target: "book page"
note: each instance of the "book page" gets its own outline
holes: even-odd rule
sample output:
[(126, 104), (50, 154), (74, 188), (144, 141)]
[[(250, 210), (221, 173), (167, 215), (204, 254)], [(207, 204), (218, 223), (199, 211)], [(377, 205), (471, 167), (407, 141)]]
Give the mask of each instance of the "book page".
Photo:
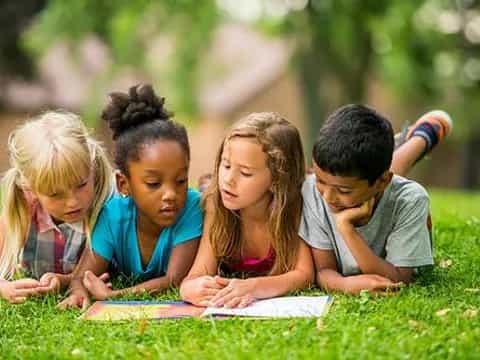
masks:
[(326, 312), (333, 298), (329, 296), (293, 296), (291, 297), (281, 297), (256, 301), (248, 307), (240, 309), (216, 308), (210, 307), (206, 309), (202, 316), (215, 315), (226, 315), (235, 316), (258, 317), (279, 318), (300, 317), (320, 317)]

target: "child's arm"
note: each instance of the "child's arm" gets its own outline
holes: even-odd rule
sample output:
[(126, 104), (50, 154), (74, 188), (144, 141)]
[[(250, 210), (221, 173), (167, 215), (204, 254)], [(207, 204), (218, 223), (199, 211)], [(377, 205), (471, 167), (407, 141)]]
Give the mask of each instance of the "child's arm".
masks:
[(172, 250), (168, 266), (167, 273), (163, 276), (149, 280), (128, 288), (113, 290), (93, 273), (88, 270), (85, 274), (83, 284), (89, 291), (95, 299), (102, 300), (120, 295), (131, 294), (142, 292), (155, 293), (173, 286), (178, 287), (187, 273), (194, 259), (198, 245), (198, 238), (190, 240), (176, 246)]
[(45, 288), (44, 293), (57, 293), (67, 288), (70, 284), (72, 277), (72, 273), (68, 274), (64, 274), (49, 272), (42, 274), (39, 280), (41, 286)]
[[(4, 299), (13, 304), (17, 304), (25, 302), (28, 297), (39, 294), (40, 283), (37, 280), (29, 278), (22, 279), (13, 281), (9, 281), (5, 279), (0, 279), (0, 297)], [(5, 226), (2, 218), (0, 218), (0, 259), (3, 247)]]
[(368, 245), (352, 224), (345, 223), (337, 227), (342, 236), (359, 266), (359, 267), (364, 274), (376, 274), (389, 279), (394, 282), (402, 282), (406, 284), (412, 282), (413, 268), (405, 267), (397, 267), (385, 260), (375, 254)]
[(217, 261), (210, 243), (209, 236), (209, 232), (213, 216), (213, 210), (210, 203), (207, 201), (206, 212), (204, 222), (204, 230), (200, 242), (199, 248), (193, 264), (188, 274), (181, 284), (180, 289), (181, 298), (196, 305), (206, 306), (211, 299), (223, 286), (217, 284), (213, 276), (217, 271)]
[[(359, 266), (359, 267), (364, 274), (375, 274), (389, 279), (393, 282), (402, 282), (406, 284), (412, 282), (413, 272), (413, 267), (404, 267), (396, 266), (384, 259), (376, 255), (356, 229), (355, 226), (359, 219), (369, 217), (373, 209), (373, 198), (369, 201), (365, 202), (362, 206), (345, 210), (335, 215), (337, 229), (342, 236), (345, 242)], [(425, 228), (426, 226), (426, 218), (425, 220)]]
[(361, 290), (367, 290), (377, 292), (382, 292), (391, 289), (397, 288), (399, 284), (393, 282), (388, 278), (372, 274), (365, 274), (349, 276), (342, 276), (337, 270), (337, 266), (334, 251), (317, 249), (313, 248), (312, 250), (316, 269), (316, 281), (319, 287), (320, 287), (327, 291), (337, 291), (345, 293), (356, 294), (360, 293)]
[(88, 306), (90, 302), (88, 290), (84, 286), (83, 282), (86, 272), (90, 271), (97, 275), (102, 274), (99, 278), (103, 281), (109, 277), (105, 273), (108, 268), (109, 262), (102, 257), (94, 253), (88, 246), (83, 252), (80, 259), (71, 276), (69, 290), (69, 296), (58, 305), (59, 308), (64, 309), (70, 307), (76, 307), (84, 309)]
[(309, 246), (304, 243), (304, 241), (299, 239), (299, 252), (295, 268), (289, 272), (279, 275), (267, 276), (245, 279), (225, 279), (220, 277), (216, 277), (217, 282), (225, 287), (214, 296), (210, 302), (212, 306), (224, 306), (229, 308), (246, 306), (256, 299), (269, 298), (282, 295), (290, 291), (303, 289), (309, 286), (313, 283), (314, 276), (312, 256)]

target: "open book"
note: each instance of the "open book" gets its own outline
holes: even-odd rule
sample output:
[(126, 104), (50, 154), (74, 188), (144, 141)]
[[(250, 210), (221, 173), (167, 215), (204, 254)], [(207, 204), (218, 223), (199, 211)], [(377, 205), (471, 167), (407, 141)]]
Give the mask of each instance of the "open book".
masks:
[(202, 307), (198, 307), (181, 301), (164, 301), (160, 302), (150, 301), (96, 301), (81, 317), (82, 319), (89, 320), (111, 321), (120, 320), (149, 319), (157, 319), (191, 317), (222, 316), (233, 316), (257, 318), (280, 318), (303, 317), (320, 317), (326, 313), (333, 300), (331, 296), (295, 296), (293, 297), (283, 297), (261, 300), (255, 302), (246, 308), (238, 309), (216, 308), (210, 307), (206, 308)]

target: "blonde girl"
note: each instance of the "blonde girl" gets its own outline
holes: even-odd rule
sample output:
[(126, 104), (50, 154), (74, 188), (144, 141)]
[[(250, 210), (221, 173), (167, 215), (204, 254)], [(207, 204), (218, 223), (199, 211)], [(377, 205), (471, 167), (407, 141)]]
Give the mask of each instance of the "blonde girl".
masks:
[[(206, 213), (204, 231), (196, 258), (188, 275), (182, 283), (180, 291), (183, 299), (198, 305), (207, 306), (244, 307), (256, 299), (278, 296), (290, 291), (305, 288), (313, 281), (313, 264), (309, 247), (297, 236), (302, 205), (301, 188), (305, 175), (305, 162), (298, 130), (286, 120), (274, 113), (253, 113), (236, 123), (224, 140), (218, 152), (213, 182), (207, 192), (205, 200)], [(234, 278), (223, 277), (224, 272)], [(245, 279), (237, 278), (238, 273)]]
[[(69, 284), (71, 273), (76, 264), (95, 223), (101, 207), (110, 194), (112, 187), (112, 171), (103, 148), (89, 134), (79, 117), (71, 112), (51, 112), (45, 113), (21, 126), (10, 134), (8, 141), (10, 168), (3, 176), (2, 185), (0, 248), (0, 296), (12, 303), (22, 303), (28, 296), (57, 291)], [(20, 273), (26, 273), (30, 277), (16, 280)]]

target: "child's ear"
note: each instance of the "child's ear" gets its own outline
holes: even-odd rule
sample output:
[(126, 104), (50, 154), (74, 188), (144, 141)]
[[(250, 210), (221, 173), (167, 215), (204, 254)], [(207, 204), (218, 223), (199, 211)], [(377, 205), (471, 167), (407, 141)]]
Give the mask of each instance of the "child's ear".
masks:
[(393, 174), (390, 170), (386, 170), (380, 177), (377, 181), (377, 189), (380, 191), (384, 191), (385, 189), (390, 183), (393, 176)]
[(122, 196), (128, 196), (130, 192), (129, 187), (129, 183), (127, 177), (120, 171), (116, 171), (115, 174), (115, 178), (117, 190)]

